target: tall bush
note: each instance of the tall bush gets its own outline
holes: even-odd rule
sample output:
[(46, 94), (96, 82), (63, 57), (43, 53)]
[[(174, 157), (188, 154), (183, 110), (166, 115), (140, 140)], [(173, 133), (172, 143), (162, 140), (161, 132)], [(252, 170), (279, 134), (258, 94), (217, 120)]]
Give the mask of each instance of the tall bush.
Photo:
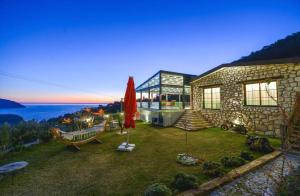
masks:
[(161, 183), (157, 183), (150, 185), (145, 191), (144, 195), (147, 196), (170, 196), (172, 195), (172, 191), (165, 185)]
[(10, 128), (8, 124), (9, 123), (4, 123), (1, 128), (0, 131), (0, 147), (1, 147), (0, 149), (3, 151), (5, 151), (7, 148), (9, 144), (10, 140), (10, 134), (9, 132)]
[(197, 188), (198, 184), (197, 182), (197, 178), (195, 176), (189, 175), (182, 173), (178, 173), (175, 177), (173, 183), (172, 181), (172, 186), (176, 189), (180, 191), (183, 191), (194, 188)]

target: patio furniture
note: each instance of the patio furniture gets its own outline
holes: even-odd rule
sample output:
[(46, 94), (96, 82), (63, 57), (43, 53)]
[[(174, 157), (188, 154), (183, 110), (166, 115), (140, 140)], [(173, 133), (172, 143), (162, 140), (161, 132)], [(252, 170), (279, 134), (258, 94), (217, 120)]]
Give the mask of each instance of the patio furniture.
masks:
[(127, 142), (124, 142), (120, 145), (119, 145), (117, 150), (120, 151), (126, 152), (130, 152), (133, 151), (134, 147), (135, 149), (135, 144), (130, 144), (128, 143), (127, 145)]
[(0, 167), (0, 174), (7, 175), (11, 174), (12, 178), (12, 185), (14, 185), (14, 179), (17, 172), (25, 168), (28, 164), (28, 162), (24, 161), (19, 161), (21, 162), (16, 162), (7, 164)]
[(51, 132), (54, 138), (58, 140), (60, 142), (68, 146), (72, 146), (76, 148), (78, 150), (80, 150), (79, 146), (89, 143), (93, 141), (98, 141), (96, 142), (102, 143), (98, 138), (101, 133), (105, 130), (106, 122), (107, 121), (103, 121), (101, 124), (95, 125), (91, 128), (85, 130), (72, 132), (64, 132), (62, 131), (58, 128), (53, 128), (52, 127)]
[(119, 122), (115, 120), (114, 120), (110, 122), (109, 121), (109, 125), (110, 131), (113, 130), (117, 129), (119, 126)]

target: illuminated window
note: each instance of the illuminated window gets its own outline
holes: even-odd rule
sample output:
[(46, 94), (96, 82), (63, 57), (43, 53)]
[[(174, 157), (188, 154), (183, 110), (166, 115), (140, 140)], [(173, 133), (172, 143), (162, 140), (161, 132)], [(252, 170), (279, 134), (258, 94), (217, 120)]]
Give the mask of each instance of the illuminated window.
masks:
[(205, 88), (204, 91), (204, 108), (209, 109), (220, 109), (220, 87), (216, 87), (214, 88)]
[(161, 84), (174, 85), (184, 86), (183, 85), (183, 76), (181, 75), (175, 75), (163, 73), (161, 75)]
[(277, 84), (275, 81), (273, 82), (268, 83), (264, 82), (260, 83), (246, 84), (245, 87), (245, 95), (246, 105), (253, 105), (272, 106), (277, 105)]

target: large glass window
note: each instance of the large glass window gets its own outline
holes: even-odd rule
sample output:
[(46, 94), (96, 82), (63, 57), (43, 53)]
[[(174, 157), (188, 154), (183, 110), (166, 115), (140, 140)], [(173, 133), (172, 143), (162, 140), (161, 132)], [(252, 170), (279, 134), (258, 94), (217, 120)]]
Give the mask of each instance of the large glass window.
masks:
[(183, 76), (179, 75), (175, 75), (163, 73), (161, 75), (161, 83), (163, 84), (170, 85), (174, 85), (183, 86)]
[(160, 99), (159, 92), (159, 88), (152, 88), (154, 89), (150, 89), (150, 108), (155, 109), (159, 109), (159, 103)]
[(183, 89), (179, 87), (162, 87), (161, 104), (161, 108), (164, 109), (182, 109), (182, 102), (181, 97)]
[(211, 109), (220, 109), (220, 87), (216, 87), (214, 88), (205, 88), (204, 91), (203, 96), (204, 94), (203, 102), (204, 100), (204, 108)]
[(141, 107), (141, 92), (137, 91), (136, 93), (136, 97), (137, 107)]
[(277, 105), (277, 84), (274, 80), (273, 82), (267, 83), (266, 82), (247, 84), (245, 86), (245, 95), (246, 105), (255, 105), (270, 106)]
[(149, 83), (149, 87), (153, 87), (154, 86), (159, 85), (159, 74), (155, 75), (152, 79), (150, 79), (148, 83)]
[(184, 95), (181, 97), (183, 97), (182, 100), (183, 100), (185, 109), (190, 109), (190, 98), (191, 88), (190, 86), (186, 86), (185, 84), (184, 89)]
[(142, 108), (148, 108), (149, 95), (148, 91), (142, 91), (142, 105), (141, 103)]

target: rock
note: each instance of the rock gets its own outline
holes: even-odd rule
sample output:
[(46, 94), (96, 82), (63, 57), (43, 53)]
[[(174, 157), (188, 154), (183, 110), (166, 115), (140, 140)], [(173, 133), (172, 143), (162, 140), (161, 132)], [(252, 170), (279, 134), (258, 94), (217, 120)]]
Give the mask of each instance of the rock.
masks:
[(178, 154), (177, 157), (177, 159), (176, 159), (178, 163), (185, 165), (191, 166), (193, 165), (197, 165), (199, 161), (199, 159), (193, 157), (185, 153), (181, 153), (183, 154)]

